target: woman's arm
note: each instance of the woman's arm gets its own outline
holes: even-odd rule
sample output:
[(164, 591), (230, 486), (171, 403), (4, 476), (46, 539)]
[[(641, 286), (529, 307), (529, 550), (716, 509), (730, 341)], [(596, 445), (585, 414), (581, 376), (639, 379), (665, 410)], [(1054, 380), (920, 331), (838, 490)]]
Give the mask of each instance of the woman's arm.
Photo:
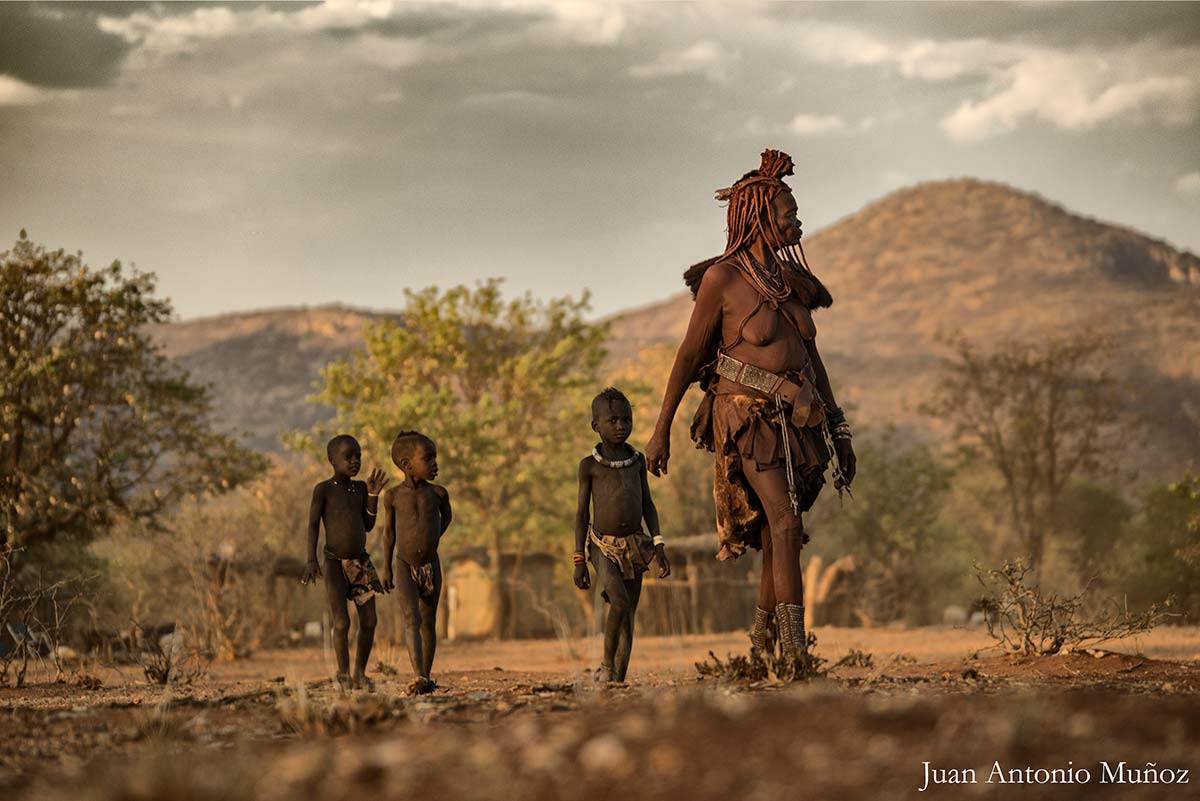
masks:
[[(820, 356), (815, 340), (804, 340), (814, 368), (815, 383), (827, 415), (838, 409), (827, 371)], [(834, 444), (842, 474), (848, 486), (853, 480), (856, 473), (856, 457), (850, 439), (846, 438), (835, 438)]]
[(820, 355), (814, 337), (811, 341), (805, 338), (804, 343), (814, 368), (815, 384), (825, 409), (827, 413), (832, 412), (838, 407), (836, 402), (829, 377)]
[(671, 425), (684, 395), (701, 367), (712, 360), (721, 327), (724, 291), (728, 277), (723, 268), (714, 265), (704, 276), (690, 317), (687, 331), (677, 352), (668, 381), (656, 426), (646, 451), (647, 469), (657, 476), (666, 473), (669, 457)]

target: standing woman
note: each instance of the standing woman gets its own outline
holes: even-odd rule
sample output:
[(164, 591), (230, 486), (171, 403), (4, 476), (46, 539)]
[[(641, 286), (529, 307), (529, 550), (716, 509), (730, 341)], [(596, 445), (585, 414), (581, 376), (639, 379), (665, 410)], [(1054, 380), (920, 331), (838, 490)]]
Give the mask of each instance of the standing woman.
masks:
[(800, 515), (811, 507), (822, 488), (831, 445), (835, 455), (834, 480), (839, 492), (853, 480), (856, 468), (850, 429), (837, 402), (817, 348), (813, 309), (832, 305), (832, 295), (808, 268), (800, 248), (802, 232), (794, 196), (782, 178), (793, 173), (791, 156), (769, 148), (762, 153), (762, 165), (716, 196), (727, 203), (727, 248), (723, 254), (690, 267), (683, 276), (696, 302), (672, 368), (655, 430), (646, 450), (647, 467), (656, 475), (667, 473), (672, 420), (690, 383), (699, 382), (705, 394), (691, 428), (696, 444), (715, 453), (714, 498), (721, 560), (738, 557), (747, 547), (762, 548), (763, 560), (758, 606), (750, 635), (753, 648), (771, 651), (771, 616), (775, 617), (781, 653), (786, 659), (802, 656), (806, 647), (800, 550), (808, 540)]

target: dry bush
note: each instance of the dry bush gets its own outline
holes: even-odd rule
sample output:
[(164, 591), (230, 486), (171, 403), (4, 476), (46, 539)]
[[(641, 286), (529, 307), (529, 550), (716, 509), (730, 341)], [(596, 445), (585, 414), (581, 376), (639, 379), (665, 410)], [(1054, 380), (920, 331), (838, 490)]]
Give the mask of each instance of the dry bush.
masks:
[[(188, 684), (205, 675), (213, 658), (209, 653), (189, 644), (189, 638), (184, 631), (178, 628), (173, 632), (156, 641), (144, 637), (141, 627), (135, 621), (134, 626), (139, 633), (139, 638), (149, 647), (139, 655), (139, 663), (147, 680), (154, 684), (165, 685), (169, 683), (180, 684)], [(168, 640), (167, 644), (163, 645), (163, 640)]]
[[(184, 501), (164, 522), (164, 529), (154, 530), (132, 524), (121, 526), (93, 549), (109, 566), (108, 585), (118, 601), (109, 605), (107, 625), (111, 629), (121, 628), (129, 618), (151, 625), (175, 620), (188, 650), (217, 661), (246, 657), (261, 647), (286, 644), (306, 620), (320, 619), (321, 594), (304, 592), (298, 581), (303, 567), (304, 535), (312, 486), (324, 475), (316, 465), (280, 461), (259, 481), (220, 497), (205, 496)], [(150, 652), (150, 663), (162, 662), (152, 645), (134, 649)]]
[(352, 697), (341, 696), (329, 702), (310, 697), (305, 684), (299, 683), (290, 694), (281, 693), (276, 703), (276, 711), (283, 729), (288, 732), (300, 735), (325, 735), (358, 734), (379, 723), (404, 714), (403, 706), (383, 695), (369, 694)]
[(83, 600), (87, 586), (94, 577), (76, 575), (51, 581), (40, 571), (30, 567), (23, 569), (18, 564), (18, 549), (0, 546), (0, 626), (5, 627), (0, 636), (6, 636), (12, 642), (0, 655), (0, 686), (7, 684), (11, 677), (18, 688), (25, 684), (31, 661), (43, 668), (50, 681), (65, 681), (69, 671), (67, 663), (72, 653), (64, 644), (73, 613)]
[(807, 649), (802, 655), (784, 654), (775, 647), (763, 654), (754, 648), (746, 655), (727, 655), (727, 661), (722, 662), (711, 650), (706, 660), (694, 664), (701, 678), (714, 678), (720, 681), (739, 683), (755, 683), (773, 679), (782, 682), (807, 681), (827, 676), (832, 668), (826, 666), (829, 661), (815, 653), (817, 639), (815, 633), (807, 632)]
[(1000, 569), (987, 569), (975, 564), (976, 576), (986, 592), (979, 601), (985, 612), (988, 632), (996, 641), (996, 647), (1025, 656), (1058, 654), (1095, 646), (1107, 641), (1150, 631), (1171, 614), (1166, 610), (1172, 603), (1170, 598), (1163, 605), (1155, 604), (1142, 613), (1133, 613), (1121, 602), (1111, 598), (1092, 609), (1086, 599), (1089, 585), (1070, 597), (1044, 591), (1026, 582), (1034, 568), (1022, 560), (1006, 562)]

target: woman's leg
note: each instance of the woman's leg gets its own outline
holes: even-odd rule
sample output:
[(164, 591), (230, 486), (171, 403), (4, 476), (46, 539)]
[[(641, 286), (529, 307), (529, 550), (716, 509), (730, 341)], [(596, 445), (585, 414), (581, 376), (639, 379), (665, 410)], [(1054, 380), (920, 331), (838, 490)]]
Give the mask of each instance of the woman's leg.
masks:
[(759, 471), (749, 462), (743, 468), (748, 482), (758, 498), (767, 517), (771, 552), (771, 575), (776, 602), (775, 612), (781, 655), (789, 659), (802, 656), (806, 650), (807, 644), (804, 622), (803, 595), (803, 580), (799, 557), (804, 535), (801, 518), (793, 510), (787, 487), (786, 471), (783, 467)]
[(775, 639), (774, 624), (772, 618), (777, 601), (774, 587), (773, 570), (773, 552), (769, 526), (764, 526), (761, 536), (762, 550), (762, 568), (760, 582), (759, 597), (754, 620), (749, 632), (752, 650), (758, 650), (762, 656), (773, 652)]
[(771, 599), (776, 603), (803, 604), (803, 581), (800, 566), (800, 553), (804, 531), (801, 518), (793, 513), (787, 487), (786, 471), (781, 467), (758, 471), (752, 461), (748, 460), (743, 464), (744, 473), (767, 517), (769, 531), (764, 533), (764, 580), (770, 563), (773, 598), (768, 597), (765, 591), (765, 579), (760, 590), (760, 603)]
[(758, 605), (760, 609), (771, 612), (777, 603), (773, 574), (773, 551), (770, 526), (768, 524), (762, 532), (762, 567)]

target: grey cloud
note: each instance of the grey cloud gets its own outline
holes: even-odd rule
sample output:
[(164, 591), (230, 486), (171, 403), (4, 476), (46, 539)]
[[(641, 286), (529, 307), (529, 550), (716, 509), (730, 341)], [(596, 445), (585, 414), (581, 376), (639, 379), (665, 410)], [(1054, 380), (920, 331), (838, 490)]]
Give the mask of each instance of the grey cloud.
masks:
[(1193, 2), (1018, 3), (1010, 2), (980, 2), (958, 3), (932, 2), (882, 3), (874, 2), (834, 2), (772, 5), (764, 11), (769, 17), (788, 20), (819, 19), (847, 24), (877, 32), (919, 37), (960, 38), (983, 38), (995, 41), (1013, 40), (1062, 46), (1107, 45), (1139, 39), (1151, 38), (1170, 44), (1200, 43), (1200, 4)]
[(0, 74), (7, 74), (32, 85), (55, 88), (82, 88), (108, 85), (113, 79), (130, 47), (118, 36), (103, 32), (96, 27), (94, 15), (71, 8), (18, 3), (0, 3)]

